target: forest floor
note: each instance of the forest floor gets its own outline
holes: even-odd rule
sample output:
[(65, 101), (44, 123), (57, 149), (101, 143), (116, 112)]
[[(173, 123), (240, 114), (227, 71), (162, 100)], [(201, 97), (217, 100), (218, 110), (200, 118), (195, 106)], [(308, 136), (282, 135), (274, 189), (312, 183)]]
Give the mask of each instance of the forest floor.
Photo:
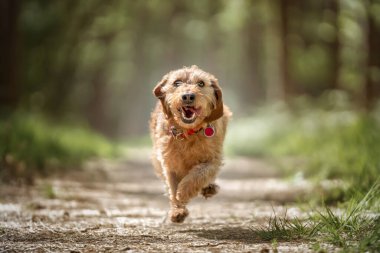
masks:
[[(81, 171), (77, 171), (57, 177), (37, 180), (35, 186), (0, 185), (0, 252), (117, 252), (121, 251), (140, 252), (314, 252), (312, 243), (305, 241), (269, 241), (261, 237), (259, 231), (267, 226), (269, 218), (274, 216), (305, 217), (305, 213), (296, 201), (309, 197), (313, 190), (312, 184), (305, 180), (284, 180), (276, 168), (261, 160), (244, 158), (226, 159), (225, 164), (217, 181), (221, 188), (219, 194), (208, 200), (198, 197), (191, 202), (188, 207), (190, 214), (183, 224), (171, 224), (169, 219), (165, 219), (169, 207), (167, 198), (164, 194), (163, 184), (157, 179), (150, 164), (148, 152), (143, 152), (132, 156), (135, 158), (118, 161), (91, 161)], [(328, 252), (337, 250), (331, 245), (322, 245)]]

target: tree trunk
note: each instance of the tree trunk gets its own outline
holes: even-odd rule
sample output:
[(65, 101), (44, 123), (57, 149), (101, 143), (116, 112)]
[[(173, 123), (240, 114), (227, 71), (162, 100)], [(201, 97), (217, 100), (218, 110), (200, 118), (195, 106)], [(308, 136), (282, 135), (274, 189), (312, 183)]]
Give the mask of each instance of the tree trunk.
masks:
[(90, 89), (91, 94), (88, 106), (88, 119), (90, 124), (92, 128), (100, 132), (107, 134), (107, 126), (105, 118), (105, 101), (107, 89), (106, 88), (106, 82), (104, 73), (103, 69), (97, 69), (99, 70), (95, 73), (91, 82), (91, 91)]
[(288, 36), (289, 18), (288, 12), (290, 5), (291, 7), (292, 1), (290, 0), (280, 0), (280, 4), (279, 8), (280, 14), (280, 22), (281, 50), (281, 54), (279, 58), (280, 62), (280, 68), (282, 77), (283, 95), (283, 99), (288, 102), (292, 95), (294, 95), (295, 91), (290, 75), (289, 64), (289, 48), (287, 36)]
[(19, 72), (19, 44), (18, 23), (18, 19), (20, 11), (20, 1), (16, 0), (2, 0), (0, 3), (0, 71), (0, 107), (13, 110), (17, 106), (19, 97), (19, 78), (18, 80)]
[(331, 52), (330, 52), (332, 64), (331, 65), (332, 69), (331, 70), (330, 81), (330, 85), (331, 89), (339, 89), (339, 72), (340, 68), (339, 59), (339, 50), (340, 46), (339, 39), (339, 33), (338, 28), (339, 30), (338, 22), (339, 12), (338, 14), (339, 8), (338, 10), (339, 1), (335, 0), (330, 0), (329, 3), (330, 10), (334, 13), (334, 21), (333, 25), (335, 29), (335, 37), (333, 42), (331, 42), (330, 47)]
[[(364, 95), (364, 104), (366, 109), (369, 110), (373, 107), (376, 100), (380, 95), (380, 27), (376, 24), (373, 16), (368, 12), (368, 51), (366, 80)], [(369, 5), (368, 9), (370, 9), (373, 2), (374, 1), (370, 1), (370, 5)]]
[[(243, 82), (241, 97), (243, 98), (244, 105), (248, 105), (251, 106), (258, 102), (262, 102), (265, 96), (265, 88), (263, 87), (263, 83), (260, 67), (263, 65), (261, 61), (262, 58), (261, 51), (263, 47), (261, 40), (256, 39), (263, 37), (262, 31), (263, 29), (262, 25), (254, 18), (256, 17), (250, 17), (247, 21), (243, 31), (245, 42), (246, 54), (247, 55), (243, 56), (244, 63), (243, 67), (245, 71), (245, 79)], [(254, 2), (250, 2), (248, 7), (252, 13), (257, 6)]]

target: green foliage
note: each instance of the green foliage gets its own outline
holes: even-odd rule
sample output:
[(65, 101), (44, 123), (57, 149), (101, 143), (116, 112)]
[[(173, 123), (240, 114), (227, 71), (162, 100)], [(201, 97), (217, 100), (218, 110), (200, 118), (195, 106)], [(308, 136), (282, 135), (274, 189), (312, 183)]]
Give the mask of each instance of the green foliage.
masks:
[(0, 147), (1, 167), (2, 176), (6, 178), (14, 176), (31, 177), (36, 173), (43, 175), (56, 169), (75, 167), (80, 165), (82, 161), (91, 157), (114, 156), (117, 154), (117, 147), (108, 141), (103, 137), (84, 127), (65, 125), (52, 124), (40, 115), (21, 113), (16, 113), (9, 118), (0, 120)]
[(319, 243), (330, 243), (343, 248), (345, 252), (375, 252), (380, 246), (380, 218), (379, 214), (380, 208), (380, 201), (378, 197), (380, 194), (380, 180), (377, 180), (364, 197), (358, 196), (352, 199), (343, 210), (336, 210), (335, 212), (330, 208), (325, 206), (323, 211), (317, 210), (306, 219), (302, 220), (295, 218), (290, 220), (287, 216), (281, 217), (276, 216), (269, 218), (268, 225), (256, 231), (259, 237), (267, 241), (280, 240), (284, 241), (297, 240), (307, 240), (316, 242), (315, 246), (321, 251)]
[[(363, 114), (349, 109), (347, 105), (342, 106), (337, 102), (326, 102), (326, 98), (315, 104), (297, 103), (295, 113), (282, 106), (277, 106), (261, 110), (254, 117), (236, 122), (230, 127), (226, 143), (227, 152), (236, 155), (246, 155), (282, 158), (292, 158), (281, 164), (293, 172), (301, 171), (307, 175), (319, 178), (340, 178), (352, 183), (356, 190), (361, 189), (365, 192), (374, 182), (380, 173), (380, 122), (376, 117), (376, 111), (372, 114)], [(330, 94), (333, 100), (339, 99), (339, 94)]]
[[(338, 87), (354, 92), (357, 102), (363, 91), (366, 72), (378, 77), (379, 67), (374, 65), (370, 70), (366, 70), (367, 29), (363, 29), (367, 13), (378, 20), (379, 7), (378, 3), (367, 4), (363, 1), (331, 1), (328, 5), (323, 1), (280, 2), (276, 1), (232, 1), (224, 0), (188, 1), (184, 0), (168, 1), (127, 1), (123, 0), (105, 1), (61, 1), (29, 0), (21, 1), (18, 20), (22, 48), (18, 50), (19, 60), (12, 60), (9, 64), (21, 62), (23, 71), (17, 73), (20, 84), (18, 97), (22, 98), (22, 105), (29, 108), (33, 107), (53, 115), (86, 117), (92, 126), (108, 135), (119, 136), (145, 134), (146, 116), (151, 110), (154, 100), (151, 94), (152, 87), (169, 70), (186, 65), (196, 64), (213, 73), (220, 79), (227, 102), (235, 112), (246, 113), (254, 104), (278, 98), (290, 83), (298, 93), (320, 96), (324, 91)], [(90, 121), (94, 117), (91, 109), (98, 111), (97, 120)], [(280, 14), (281, 3), (285, 4), (286, 13)], [(285, 82), (284, 72), (289, 72), (289, 84)], [(285, 97), (294, 96), (293, 92), (286, 92)], [(281, 27), (284, 17), (288, 27)], [(286, 29), (286, 34), (281, 34), (281, 29)], [(112, 122), (105, 125), (99, 122)], [(282, 52), (286, 47), (289, 52)]]
[(43, 186), (42, 184), (42, 188), (41, 191), (44, 196), (49, 199), (54, 199), (56, 198), (56, 194), (52, 185), (50, 184), (44, 184)]
[(271, 241), (276, 240), (284, 241), (297, 240), (302, 239), (309, 238), (312, 231), (312, 227), (310, 223), (302, 221), (296, 218), (294, 219), (289, 219), (285, 213), (285, 216), (283, 217), (274, 216), (269, 219), (267, 227), (263, 227), (256, 232), (260, 238), (266, 241)]
[(380, 238), (379, 227), (380, 218), (379, 213), (380, 201), (378, 197), (380, 193), (380, 179), (378, 179), (369, 190), (365, 196), (361, 197), (359, 195), (349, 201), (343, 212), (339, 214), (334, 213), (330, 208), (325, 207), (325, 213), (319, 212), (313, 218), (316, 225), (317, 235), (322, 237), (324, 241), (330, 242), (334, 244), (342, 247), (348, 251), (356, 252), (358, 251), (362, 252), (370, 250), (374, 251), (380, 247)]

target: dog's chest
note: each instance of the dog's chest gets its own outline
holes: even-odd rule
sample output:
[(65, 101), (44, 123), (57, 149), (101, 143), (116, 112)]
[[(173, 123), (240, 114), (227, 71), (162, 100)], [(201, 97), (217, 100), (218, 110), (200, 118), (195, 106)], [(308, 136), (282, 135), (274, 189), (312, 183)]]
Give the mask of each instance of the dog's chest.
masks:
[(201, 163), (205, 163), (210, 162), (218, 156), (220, 150), (216, 150), (218, 146), (212, 138), (207, 138), (195, 136), (191, 136), (189, 140), (185, 140), (181, 141), (173, 139), (170, 144), (167, 151), (167, 158), (168, 166), (170, 170), (181, 171), (185, 172), (189, 170), (194, 166)]

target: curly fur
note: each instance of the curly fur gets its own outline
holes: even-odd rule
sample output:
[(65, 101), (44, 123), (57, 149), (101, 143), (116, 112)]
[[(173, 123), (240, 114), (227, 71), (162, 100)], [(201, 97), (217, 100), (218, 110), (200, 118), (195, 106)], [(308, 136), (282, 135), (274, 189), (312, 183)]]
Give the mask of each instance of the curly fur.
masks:
[[(185, 206), (189, 201), (200, 193), (206, 198), (210, 197), (217, 193), (219, 188), (214, 182), (222, 162), (222, 149), (228, 121), (231, 114), (230, 110), (223, 103), (221, 89), (216, 78), (212, 75), (195, 66), (191, 66), (170, 72), (163, 77), (153, 90), (154, 94), (159, 100), (151, 116), (150, 127), (154, 150), (152, 160), (156, 173), (165, 183), (167, 187), (171, 206), (169, 215), (172, 222), (183, 222), (189, 212)], [(192, 104), (199, 112), (194, 122), (188, 123), (182, 122), (181, 109), (183, 105), (182, 94), (191, 93), (195, 94), (195, 99)], [(205, 137), (202, 131), (209, 123), (216, 129), (214, 137)], [(171, 127), (184, 132), (182, 139), (175, 139), (170, 132)], [(186, 132), (190, 129), (201, 130), (191, 135)], [(205, 84), (200, 87), (199, 82)], [(176, 86), (176, 81), (181, 83)]]

